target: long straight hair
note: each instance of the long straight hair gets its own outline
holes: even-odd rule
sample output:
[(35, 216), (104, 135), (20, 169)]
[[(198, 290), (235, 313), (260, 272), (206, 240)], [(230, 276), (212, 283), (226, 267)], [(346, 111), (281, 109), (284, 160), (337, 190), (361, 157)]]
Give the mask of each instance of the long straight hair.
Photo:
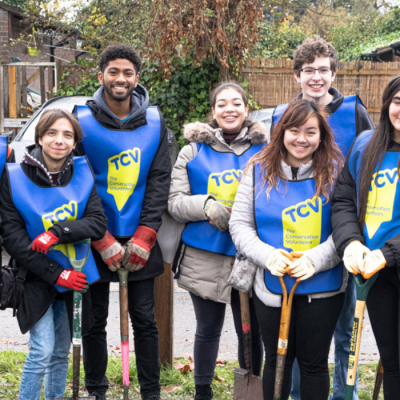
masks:
[(333, 132), (326, 120), (325, 112), (314, 103), (307, 100), (297, 100), (290, 103), (288, 107), (278, 122), (271, 135), (271, 142), (258, 153), (252, 157), (249, 161), (245, 172), (255, 165), (260, 163), (260, 175), (262, 178), (262, 185), (267, 187), (267, 198), (272, 188), (276, 189), (280, 180), (284, 184), (287, 179), (281, 168), (281, 161), (286, 159), (288, 152), (284, 144), (284, 140), (285, 130), (304, 125), (309, 118), (316, 117), (319, 125), (321, 143), (313, 154), (312, 163), (314, 169), (313, 174), (315, 182), (315, 196), (322, 196), (328, 202), (332, 192), (334, 183), (343, 164), (343, 157), (336, 143)]
[[(361, 231), (364, 232), (364, 228), (367, 205), (372, 176), (377, 165), (379, 170), (390, 142), (394, 136), (394, 128), (389, 117), (389, 109), (394, 96), (400, 91), (400, 75), (397, 75), (389, 82), (384, 91), (382, 98), (382, 105), (379, 122), (370, 140), (366, 146), (361, 161), (360, 170), (356, 179), (359, 188), (358, 201), (358, 218)], [(397, 166), (399, 177), (400, 175), (400, 158)]]

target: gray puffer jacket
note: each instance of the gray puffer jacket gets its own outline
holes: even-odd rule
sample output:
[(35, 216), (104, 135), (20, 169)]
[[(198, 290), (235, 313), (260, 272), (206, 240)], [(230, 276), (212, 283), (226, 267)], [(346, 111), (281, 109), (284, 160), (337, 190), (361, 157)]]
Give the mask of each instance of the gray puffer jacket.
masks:
[[(238, 251), (258, 266), (254, 283), (253, 288), (261, 301), (266, 305), (272, 307), (281, 307), (282, 301), (282, 296), (271, 293), (266, 287), (264, 279), (264, 274), (266, 261), (269, 255), (275, 248), (264, 242), (259, 238), (256, 229), (254, 217), (254, 204), (253, 173), (251, 169), (242, 179), (239, 185), (232, 211), (232, 215), (229, 224), (232, 239)], [(307, 255), (311, 258), (316, 269), (316, 273), (331, 269), (339, 263), (340, 259), (337, 255), (331, 234), (326, 241), (307, 251)], [(333, 292), (309, 295), (309, 300), (319, 298), (331, 297), (346, 290), (348, 277), (347, 271), (343, 266), (343, 278), (342, 285), (339, 291)], [(301, 180), (311, 178), (313, 170), (312, 165), (312, 161), (305, 164), (301, 164), (297, 176), (297, 180)], [(292, 179), (292, 168), (282, 161), (281, 168), (287, 178)]]
[[(207, 124), (197, 122), (184, 126), (184, 138), (190, 143), (181, 150), (172, 172), (172, 177), (168, 205), (169, 214), (179, 223), (185, 224), (191, 221), (200, 221), (207, 220), (203, 209), (205, 202), (210, 195), (192, 195), (187, 170), (187, 163), (197, 155), (196, 142), (209, 144), (215, 150), (219, 152), (229, 152), (237, 154), (241, 154), (253, 144), (259, 144), (266, 141), (266, 130), (263, 124), (255, 123), (248, 128), (243, 128), (237, 138), (229, 145), (224, 141), (222, 129), (213, 129)], [(178, 282), (179, 286), (203, 298), (223, 303), (230, 303), (231, 287), (227, 282), (232, 268), (232, 257), (222, 255), (198, 249), (188, 246), (183, 246), (182, 252), (184, 256), (181, 262)]]

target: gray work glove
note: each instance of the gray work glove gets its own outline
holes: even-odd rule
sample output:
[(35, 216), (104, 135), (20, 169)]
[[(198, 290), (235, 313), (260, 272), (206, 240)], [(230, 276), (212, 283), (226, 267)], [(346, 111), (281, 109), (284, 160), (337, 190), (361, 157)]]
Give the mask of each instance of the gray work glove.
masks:
[(225, 206), (221, 203), (218, 202), (214, 199), (211, 198), (206, 201), (204, 208), (204, 211), (206, 216), (211, 224), (215, 227), (222, 232), (228, 230), (230, 217), (231, 217), (230, 210)]

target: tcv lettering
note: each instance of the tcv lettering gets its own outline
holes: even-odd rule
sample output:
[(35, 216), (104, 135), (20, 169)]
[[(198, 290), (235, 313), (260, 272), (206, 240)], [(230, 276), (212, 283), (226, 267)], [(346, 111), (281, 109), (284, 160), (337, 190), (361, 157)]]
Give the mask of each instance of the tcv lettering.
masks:
[(285, 211), (285, 215), (289, 215), (292, 221), (292, 222), (296, 222), (296, 215), (300, 218), (305, 218), (309, 216), (311, 212), (318, 214), (320, 209), (320, 203), (321, 203), (319, 198), (316, 198), (312, 200), (309, 200), (296, 206), (294, 206)]
[(243, 171), (239, 170), (229, 170), (219, 173), (214, 173), (210, 175), (210, 179), (214, 180), (217, 187), (221, 187), (221, 183), (227, 184), (231, 184), (235, 182), (239, 182), (241, 177), (242, 177)]
[(381, 188), (385, 186), (387, 183), (394, 184), (397, 178), (397, 169), (392, 169), (394, 170), (388, 170), (382, 171), (376, 174), (376, 175), (371, 182), (370, 191), (370, 193), (373, 189), (373, 187), (372, 183), (375, 183), (376, 188)]
[(133, 162), (137, 164), (139, 162), (140, 158), (140, 149), (138, 148), (134, 148), (134, 149), (123, 152), (116, 156), (110, 159), (109, 161), (114, 164), (117, 171), (119, 170), (120, 166), (124, 167), (128, 166)]
[(45, 227), (54, 225), (55, 223), (64, 221), (69, 220), (76, 220), (78, 210), (78, 206), (76, 201), (71, 201), (67, 204), (65, 204), (51, 212), (46, 214), (42, 216), (42, 220)]

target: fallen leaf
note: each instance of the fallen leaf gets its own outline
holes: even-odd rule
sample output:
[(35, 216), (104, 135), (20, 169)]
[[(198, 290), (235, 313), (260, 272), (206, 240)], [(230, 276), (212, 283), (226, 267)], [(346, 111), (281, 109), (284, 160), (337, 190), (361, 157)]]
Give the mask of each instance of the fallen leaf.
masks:
[(134, 389), (135, 392), (140, 393), (140, 389), (136, 387)]
[(18, 341), (13, 340), (5, 338), (4, 338), (0, 340), (0, 344), (18, 344)]
[(169, 393), (173, 392), (179, 389), (181, 389), (181, 386), (170, 386), (166, 387), (162, 387), (163, 390)]
[(192, 357), (189, 356), (188, 364), (190, 368), (190, 371), (193, 371), (194, 369), (194, 362), (192, 358)]
[(216, 380), (220, 382), (224, 382), (225, 380), (225, 378), (223, 378), (217, 375), (214, 376), (215, 380)]
[(176, 362), (174, 362), (174, 368), (182, 373), (189, 371), (190, 371), (190, 366), (187, 364), (180, 363)]
[(178, 298), (181, 300), (187, 300), (185, 299), (187, 298), (183, 297)]

